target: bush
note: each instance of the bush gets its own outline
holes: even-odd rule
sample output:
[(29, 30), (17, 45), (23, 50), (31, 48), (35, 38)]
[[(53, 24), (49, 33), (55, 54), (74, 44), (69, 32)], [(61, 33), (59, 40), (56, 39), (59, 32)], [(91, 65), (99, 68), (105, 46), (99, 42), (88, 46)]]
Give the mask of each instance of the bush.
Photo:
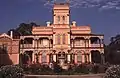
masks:
[(54, 69), (52, 70), (57, 74), (62, 72), (62, 68), (56, 63), (54, 63), (53, 66)]
[(87, 65), (83, 64), (80, 65), (75, 67), (75, 72), (77, 73), (88, 74), (89, 73), (89, 69), (88, 69)]
[(2, 66), (0, 69), (0, 78), (22, 78), (23, 76), (23, 69), (18, 66), (12, 65), (8, 65), (6, 66)]
[(29, 66), (25, 65), (22, 66), (22, 67), (24, 70), (25, 74), (29, 74), (40, 75), (47, 75), (45, 74), (49, 75), (54, 74), (51, 68), (50, 69), (48, 65), (47, 65), (33, 64)]
[(105, 77), (103, 78), (120, 78), (120, 65), (114, 65), (110, 67), (106, 70)]

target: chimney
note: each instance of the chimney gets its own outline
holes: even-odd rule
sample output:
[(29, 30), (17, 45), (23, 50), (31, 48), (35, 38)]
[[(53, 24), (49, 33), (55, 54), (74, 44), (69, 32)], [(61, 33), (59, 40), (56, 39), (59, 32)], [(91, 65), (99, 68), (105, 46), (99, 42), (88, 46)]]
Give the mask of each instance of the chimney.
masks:
[(50, 22), (47, 22), (47, 26), (50, 26)]
[(11, 29), (10, 33), (10, 37), (13, 38), (13, 31)]
[(74, 26), (76, 26), (76, 21), (73, 21), (72, 24)]

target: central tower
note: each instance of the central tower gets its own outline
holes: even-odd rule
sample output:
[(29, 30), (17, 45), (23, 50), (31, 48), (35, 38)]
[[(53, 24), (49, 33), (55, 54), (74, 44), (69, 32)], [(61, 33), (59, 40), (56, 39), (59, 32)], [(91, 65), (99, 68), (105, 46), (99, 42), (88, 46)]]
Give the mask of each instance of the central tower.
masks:
[(70, 16), (70, 12), (69, 3), (55, 3), (53, 9), (53, 24), (69, 24)]

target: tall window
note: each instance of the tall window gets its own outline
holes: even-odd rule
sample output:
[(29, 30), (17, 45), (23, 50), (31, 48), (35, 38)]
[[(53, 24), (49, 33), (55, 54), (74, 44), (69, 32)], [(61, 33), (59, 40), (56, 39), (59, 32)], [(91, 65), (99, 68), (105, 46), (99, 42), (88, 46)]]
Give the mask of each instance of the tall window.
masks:
[(60, 43), (60, 34), (57, 35), (57, 41), (59, 45)]
[(65, 44), (65, 34), (63, 34), (63, 44)]
[(60, 16), (58, 16), (58, 23), (60, 23)]
[(63, 16), (63, 23), (65, 23), (65, 16)]

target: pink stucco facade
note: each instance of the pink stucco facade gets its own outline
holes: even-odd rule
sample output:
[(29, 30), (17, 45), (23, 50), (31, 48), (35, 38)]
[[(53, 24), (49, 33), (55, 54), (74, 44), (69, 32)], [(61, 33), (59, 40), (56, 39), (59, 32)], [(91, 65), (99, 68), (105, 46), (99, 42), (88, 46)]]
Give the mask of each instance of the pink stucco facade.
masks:
[(0, 35), (0, 65), (13, 64), (19, 64), (19, 39), (14, 39), (5, 33), (4, 33)]
[[(4, 50), (0, 55), (0, 58), (1, 64), (4, 63), (3, 58), (5, 58), (9, 60), (10, 64), (19, 64), (19, 61), (20, 59), (25, 62), (23, 63), (28, 63), (33, 64), (31, 63), (49, 64), (55, 62), (62, 66), (69, 64), (89, 63), (100, 63), (104, 62), (104, 60), (101, 55), (105, 54), (104, 53), (104, 35), (102, 34), (93, 34), (90, 26), (85, 26), (87, 25), (81, 26), (77, 25), (77, 24), (75, 21), (71, 22), (69, 22), (73, 20), (70, 20), (70, 9), (69, 4), (66, 3), (62, 4), (54, 4), (53, 9), (53, 22), (47, 22), (46, 26), (33, 26), (32, 31), (32, 35), (24, 36), (20, 36), (20, 39), (14, 39), (10, 36), (4, 33), (0, 35), (0, 42), (1, 48), (5, 45), (6, 48), (4, 48), (7, 52), (6, 54)], [(25, 55), (28, 59), (26, 60), (22, 58), (24, 57), (19, 57), (21, 55)]]
[[(93, 34), (90, 26), (79, 26), (74, 20), (71, 24), (70, 19), (70, 11), (69, 4), (65, 4), (67, 3), (63, 4), (54, 4), (53, 9), (53, 22), (47, 22), (47, 25), (45, 26), (33, 26), (32, 33), (32, 35), (26, 36), (21, 36), (20, 38), (22, 45), (21, 43), (20, 52), (22, 54), (27, 53), (27, 54), (31, 53), (31, 61), (35, 63), (50, 64), (48, 63), (56, 62), (61, 65), (71, 64), (75, 64), (93, 62), (101, 63), (101, 54), (105, 53), (104, 52), (104, 45), (103, 41), (104, 39), (104, 35), (102, 34)], [(100, 61), (95, 61), (95, 58), (92, 57), (97, 56)], [(29, 41), (28, 45), (24, 42)], [(95, 55), (99, 54), (98, 55), (98, 56)]]

